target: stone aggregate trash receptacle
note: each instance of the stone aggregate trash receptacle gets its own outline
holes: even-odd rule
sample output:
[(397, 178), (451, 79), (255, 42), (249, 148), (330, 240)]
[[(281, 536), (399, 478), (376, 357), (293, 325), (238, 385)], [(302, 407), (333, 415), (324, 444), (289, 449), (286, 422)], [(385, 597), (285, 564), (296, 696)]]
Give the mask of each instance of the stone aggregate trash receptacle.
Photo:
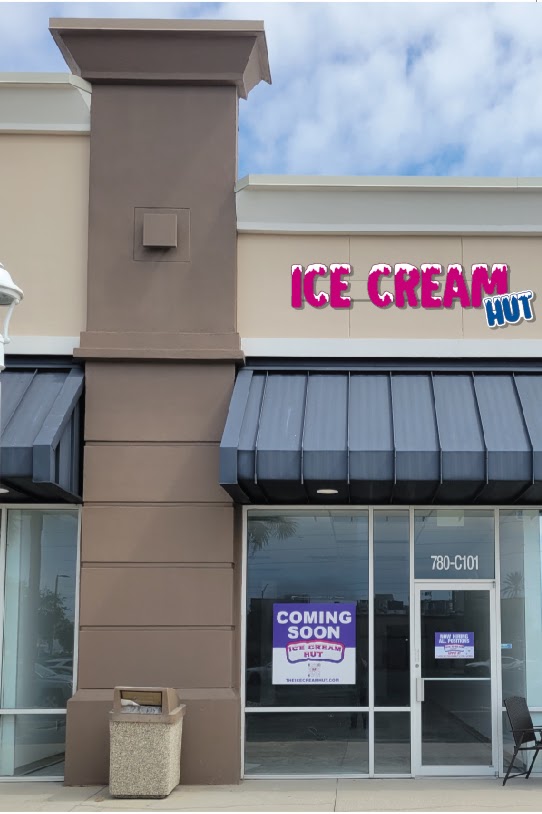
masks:
[(114, 692), (113, 709), (110, 713), (110, 772), (109, 789), (112, 797), (137, 798), (162, 798), (167, 796), (180, 781), (180, 757), (183, 719), (186, 707), (181, 703), (175, 690), (170, 688), (115, 687)]

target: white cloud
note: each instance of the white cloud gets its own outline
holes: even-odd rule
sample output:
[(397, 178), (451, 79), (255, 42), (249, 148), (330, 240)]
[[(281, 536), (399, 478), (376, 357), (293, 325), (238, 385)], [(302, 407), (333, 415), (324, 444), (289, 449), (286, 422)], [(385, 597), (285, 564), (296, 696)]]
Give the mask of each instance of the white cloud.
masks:
[(538, 89), (542, 79), (542, 17), (539, 5), (388, 4), (273, 6), (250, 6), (264, 11), (272, 71), (276, 80), (272, 91), (259, 93), (242, 108), (242, 126), (247, 129), (246, 139), (254, 145), (253, 164), (243, 163), (251, 171), (265, 171), (271, 166), (285, 172), (388, 174), (415, 172), (465, 174), (542, 175), (542, 112)]
[(48, 16), (198, 16), (265, 20), (273, 85), (260, 85), (240, 107), (240, 171), (341, 174), (439, 174), (542, 175), (542, 106), (539, 101), (542, 72), (542, 12), (539, 4), (455, 4), (451, 3), (397, 4), (288, 4), (250, 3), (194, 4), (110, 3), (24, 4), (0, 4), (0, 70), (64, 70), (63, 64), (46, 28)]

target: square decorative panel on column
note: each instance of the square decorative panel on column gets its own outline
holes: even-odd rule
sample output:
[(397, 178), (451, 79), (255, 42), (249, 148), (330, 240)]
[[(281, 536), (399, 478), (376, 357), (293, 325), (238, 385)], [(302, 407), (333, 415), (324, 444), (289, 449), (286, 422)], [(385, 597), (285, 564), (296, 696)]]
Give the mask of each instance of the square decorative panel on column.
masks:
[(177, 248), (177, 239), (178, 223), (176, 214), (152, 213), (144, 213), (143, 220), (143, 244), (144, 248), (159, 248), (166, 249)]
[(190, 212), (189, 208), (177, 209), (136, 207), (134, 211), (134, 261), (145, 261), (186, 262), (190, 260)]

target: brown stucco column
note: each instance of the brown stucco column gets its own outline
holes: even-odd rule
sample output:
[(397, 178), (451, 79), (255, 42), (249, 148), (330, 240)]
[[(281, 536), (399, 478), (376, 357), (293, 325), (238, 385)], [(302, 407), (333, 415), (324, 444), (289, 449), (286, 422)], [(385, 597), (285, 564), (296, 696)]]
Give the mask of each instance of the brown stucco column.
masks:
[(108, 775), (108, 714), (115, 684), (174, 686), (187, 706), (181, 772), (183, 783), (226, 783), (239, 781), (240, 763), (237, 562), (233, 506), (218, 484), (218, 448), (237, 366), (242, 360), (236, 325), (236, 226), (234, 188), (236, 173), (238, 99), (269, 74), (262, 23), (195, 21), (52, 20), (51, 31), (71, 69), (92, 83), (87, 327), (77, 354), (86, 361), (85, 437), (78, 690), (68, 705), (66, 773), (67, 784), (105, 783)]

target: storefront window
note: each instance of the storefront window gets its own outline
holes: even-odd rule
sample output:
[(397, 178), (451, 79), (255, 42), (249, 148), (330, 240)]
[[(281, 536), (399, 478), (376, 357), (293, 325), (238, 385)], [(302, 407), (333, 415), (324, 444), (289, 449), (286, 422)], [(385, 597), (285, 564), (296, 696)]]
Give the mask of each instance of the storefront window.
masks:
[(66, 715), (32, 715), (20, 714), (16, 716), (5, 714), (0, 717), (0, 772), (2, 776), (18, 777), (41, 776), (62, 778), (64, 774), (64, 759), (66, 728)]
[(494, 579), (494, 513), (493, 509), (471, 510), (440, 508), (427, 510), (415, 510), (414, 550), (416, 579)]
[[(246, 700), (248, 706), (275, 707), (326, 706), (336, 707), (366, 706), (368, 702), (368, 514), (365, 510), (354, 514), (329, 511), (311, 513), (250, 511), (248, 518)], [(350, 619), (344, 642), (341, 619)], [(286, 665), (278, 665), (278, 649), (280, 636), (280, 656)], [(288, 641), (296, 648), (285, 654)]]
[[(7, 511), (7, 527), (5, 549), (4, 612), (0, 698), (1, 710), (64, 710), (73, 693), (78, 512), (69, 510), (11, 510)], [(2, 714), (0, 732), (0, 774), (10, 776), (35, 774), (56, 776), (63, 773), (65, 714)]]
[[(494, 670), (502, 666), (502, 697), (525, 696), (536, 720), (542, 719), (542, 512), (536, 509), (377, 507), (368, 510), (308, 509), (248, 509), (247, 519), (247, 573), (245, 707), (245, 775), (399, 775), (465, 766), (493, 770), (500, 754), (506, 767), (510, 751), (510, 735), (505, 717), (502, 746), (495, 743)], [(465, 633), (475, 652), (462, 656), (437, 654), (437, 636)], [(500, 552), (500, 630), (495, 622), (495, 551)], [(414, 652), (421, 670), (421, 683), (412, 684)]]
[(246, 716), (246, 728), (245, 775), (310, 775), (367, 774), (369, 769), (367, 713), (313, 712), (307, 713), (260, 713)]
[[(369, 672), (368, 621), (369, 552), (367, 511), (352, 513), (322, 510), (308, 514), (297, 511), (265, 512), (255, 510), (248, 513), (247, 538), (246, 745), (245, 750), (245, 775), (290, 774), (364, 774), (368, 772), (368, 680)], [(302, 710), (320, 706), (321, 712)]]
[(374, 712), (374, 758), (375, 774), (409, 774), (411, 770), (411, 741), (410, 712)]
[(375, 663), (374, 684), (375, 706), (410, 706), (410, 662), (409, 658), (410, 640), (409, 624), (410, 592), (409, 545), (409, 511), (374, 511), (374, 659)]
[(525, 696), (530, 707), (542, 707), (542, 567), (541, 544), (541, 513), (537, 510), (500, 510), (501, 609), (501, 646), (503, 698), (514, 695)]

